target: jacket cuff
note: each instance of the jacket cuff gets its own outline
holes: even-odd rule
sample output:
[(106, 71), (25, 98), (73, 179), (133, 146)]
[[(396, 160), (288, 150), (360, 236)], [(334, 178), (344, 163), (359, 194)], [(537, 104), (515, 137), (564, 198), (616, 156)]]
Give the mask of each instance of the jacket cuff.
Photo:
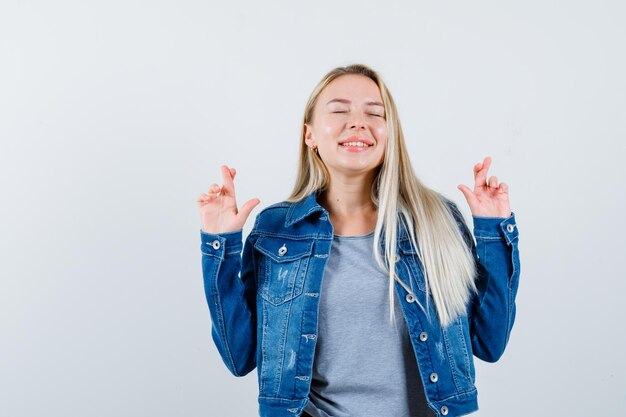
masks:
[(476, 216), (472, 215), (474, 227), (474, 234), (476, 238), (499, 239), (504, 238), (509, 245), (518, 237), (518, 230), (514, 212), (511, 212), (511, 216), (507, 217), (492, 217)]
[(214, 256), (220, 258), (230, 254), (241, 254), (242, 245), (242, 238), (243, 228), (235, 231), (217, 234), (208, 233), (200, 229), (201, 241), (201, 252), (205, 255)]

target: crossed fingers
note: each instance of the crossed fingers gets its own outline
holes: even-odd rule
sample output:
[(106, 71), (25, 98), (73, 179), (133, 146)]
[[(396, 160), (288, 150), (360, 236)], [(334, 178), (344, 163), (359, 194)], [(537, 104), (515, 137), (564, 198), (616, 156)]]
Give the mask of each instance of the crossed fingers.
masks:
[(235, 168), (230, 168), (224, 165), (221, 166), (221, 171), (223, 179), (223, 185), (219, 186), (216, 182), (210, 185), (207, 193), (202, 193), (198, 199), (198, 202), (204, 202), (209, 201), (221, 195), (228, 195), (233, 196), (235, 195), (234, 184), (233, 180), (236, 174)]
[(482, 162), (477, 163), (474, 167), (475, 189), (485, 189), (489, 191), (498, 191), (504, 193), (508, 192), (508, 185), (503, 182), (499, 184), (496, 176), (491, 176), (487, 181), (488, 170), (490, 166), (492, 161), (491, 157), (487, 156)]

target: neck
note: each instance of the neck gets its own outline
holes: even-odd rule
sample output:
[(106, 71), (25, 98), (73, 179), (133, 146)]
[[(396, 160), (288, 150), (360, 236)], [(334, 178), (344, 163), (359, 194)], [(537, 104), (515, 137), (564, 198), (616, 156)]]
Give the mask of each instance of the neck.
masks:
[(357, 177), (332, 176), (328, 189), (320, 196), (319, 202), (328, 212), (336, 234), (345, 235), (356, 235), (365, 234), (373, 230), (376, 224), (377, 216), (377, 210), (371, 199), (371, 187), (373, 179), (373, 174)]

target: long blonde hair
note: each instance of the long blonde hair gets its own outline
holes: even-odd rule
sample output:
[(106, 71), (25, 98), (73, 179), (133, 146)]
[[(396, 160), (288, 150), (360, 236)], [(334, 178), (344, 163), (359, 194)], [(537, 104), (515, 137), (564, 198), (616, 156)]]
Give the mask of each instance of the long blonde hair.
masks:
[[(471, 291), (476, 292), (475, 277), (475, 262), (471, 250), (467, 245), (455, 219), (441, 194), (423, 185), (415, 175), (409, 157), (394, 100), (378, 73), (366, 65), (354, 64), (335, 68), (328, 72), (313, 90), (306, 104), (300, 140), (300, 157), (296, 183), (287, 201), (294, 202), (300, 201), (311, 193), (324, 191), (328, 187), (330, 174), (318, 153), (311, 151), (305, 143), (305, 123), (312, 123), (315, 105), (322, 90), (336, 78), (346, 74), (360, 74), (373, 80), (379, 88), (385, 110), (388, 137), (383, 162), (378, 168), (371, 189), (372, 202), (377, 208), (377, 221), (374, 233), (374, 256), (379, 266), (389, 273), (389, 308), (390, 320), (394, 321), (394, 284), (397, 229), (399, 223), (403, 221), (414, 249), (419, 247), (417, 253), (424, 270), (426, 294), (432, 294), (437, 314), (443, 328), (465, 314)], [(384, 259), (379, 249), (381, 235), (384, 231)], [(430, 318), (427, 295), (427, 305), (425, 311)]]

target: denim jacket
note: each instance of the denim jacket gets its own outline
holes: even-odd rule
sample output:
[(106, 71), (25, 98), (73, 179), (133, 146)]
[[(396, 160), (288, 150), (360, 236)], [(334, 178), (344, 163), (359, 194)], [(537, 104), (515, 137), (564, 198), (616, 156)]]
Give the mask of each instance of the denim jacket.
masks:
[[(257, 216), (252, 230), (243, 244), (241, 230), (213, 235), (200, 230), (204, 287), (212, 324), (212, 338), (227, 368), (236, 376), (244, 376), (257, 367), (259, 391), (259, 412), (261, 417), (299, 417), (308, 401), (316, 342), (320, 292), (325, 265), (331, 250), (334, 231), (327, 212), (317, 201), (314, 192), (298, 203), (284, 201), (264, 208)], [(515, 317), (515, 303), (520, 271), (517, 228), (513, 212), (509, 218), (473, 216), (476, 244), (457, 206), (445, 198), (476, 260), (478, 293), (472, 296), (466, 313), (444, 329), (439, 324), (431, 297), (428, 306), (433, 320), (429, 320), (415, 301), (427, 306), (423, 268), (406, 230), (399, 225), (397, 236), (396, 274), (404, 284), (395, 283), (423, 383), (426, 400), (437, 416), (459, 416), (478, 410), (473, 355), (487, 362), (495, 362), (501, 357), (508, 342)], [(418, 289), (411, 296), (406, 288)], [(381, 251), (385, 237), (381, 234)], [(367, 349), (365, 345), (354, 349)]]

